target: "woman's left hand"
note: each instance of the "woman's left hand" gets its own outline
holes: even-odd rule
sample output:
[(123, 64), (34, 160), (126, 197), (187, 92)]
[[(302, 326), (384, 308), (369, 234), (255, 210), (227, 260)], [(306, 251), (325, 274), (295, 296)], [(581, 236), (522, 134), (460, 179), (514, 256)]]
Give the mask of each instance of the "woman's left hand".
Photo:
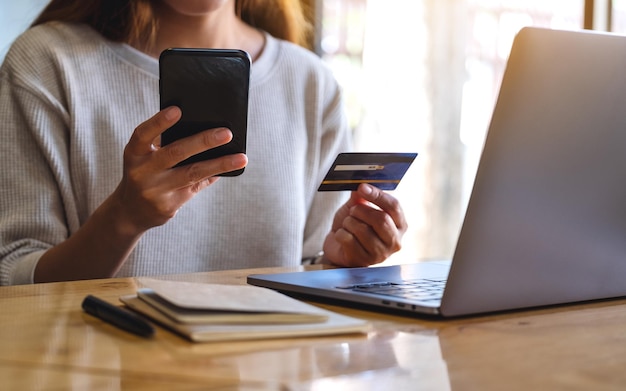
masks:
[(322, 262), (344, 267), (355, 267), (368, 266), (382, 262), (401, 248), (401, 240), (408, 227), (403, 211), (397, 199), (389, 194), (369, 184), (361, 184), (357, 190), (351, 193), (351, 197), (335, 214), (331, 231), (326, 237), (324, 244), (324, 258)]

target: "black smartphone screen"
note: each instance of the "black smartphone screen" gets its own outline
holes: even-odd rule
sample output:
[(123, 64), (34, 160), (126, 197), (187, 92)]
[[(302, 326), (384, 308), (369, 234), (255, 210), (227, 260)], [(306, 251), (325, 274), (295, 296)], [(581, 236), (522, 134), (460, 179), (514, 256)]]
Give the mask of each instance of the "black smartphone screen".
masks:
[[(228, 144), (208, 150), (184, 160), (179, 165), (210, 159), (234, 153), (246, 153), (249, 81), (251, 63), (249, 55), (245, 51), (225, 49), (200, 49), (172, 48), (162, 52), (159, 59), (160, 79), (160, 109), (175, 105), (182, 109), (182, 119), (162, 134), (161, 145), (166, 145), (181, 138), (186, 137), (204, 130), (219, 127), (228, 127), (233, 134), (233, 139)], [(235, 176), (244, 173), (243, 169), (222, 174), (222, 176)]]

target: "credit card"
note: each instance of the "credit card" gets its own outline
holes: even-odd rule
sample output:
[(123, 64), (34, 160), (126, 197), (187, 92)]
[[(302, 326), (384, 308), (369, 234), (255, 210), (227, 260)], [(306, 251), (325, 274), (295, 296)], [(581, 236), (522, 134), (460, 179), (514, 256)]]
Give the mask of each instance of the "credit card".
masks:
[(405, 174), (416, 157), (418, 153), (340, 153), (335, 160), (319, 187), (317, 191), (351, 191), (356, 190), (361, 183), (367, 183), (383, 190), (394, 190), (398, 185)]

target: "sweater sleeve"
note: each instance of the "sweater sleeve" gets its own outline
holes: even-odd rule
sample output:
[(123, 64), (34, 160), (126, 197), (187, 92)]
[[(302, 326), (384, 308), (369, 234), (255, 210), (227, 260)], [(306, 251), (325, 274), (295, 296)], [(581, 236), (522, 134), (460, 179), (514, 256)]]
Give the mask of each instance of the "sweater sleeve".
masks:
[(54, 98), (52, 93), (44, 88), (36, 89), (43, 73), (50, 70), (42, 65), (33, 65), (26, 53), (9, 53), (0, 71), (0, 117), (2, 125), (0, 129), (0, 161), (0, 225), (0, 285), (32, 283), (34, 270), (39, 259), (45, 251), (68, 236), (68, 221), (63, 202), (60, 178), (66, 170), (59, 162), (65, 161), (62, 155), (66, 150), (63, 134), (67, 118), (59, 100)]

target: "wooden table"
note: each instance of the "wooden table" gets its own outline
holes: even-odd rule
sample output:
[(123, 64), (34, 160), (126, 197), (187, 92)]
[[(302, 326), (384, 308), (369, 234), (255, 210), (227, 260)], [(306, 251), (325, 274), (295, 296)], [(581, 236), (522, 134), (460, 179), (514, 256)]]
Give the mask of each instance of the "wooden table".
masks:
[[(313, 338), (194, 344), (160, 328), (153, 339), (145, 339), (120, 330), (82, 312), (81, 303), (86, 294), (94, 294), (116, 304), (120, 295), (132, 293), (138, 288), (134, 278), (123, 278), (0, 288), (0, 390), (363, 390), (575, 390), (626, 389), (626, 299), (445, 321), (420, 319), (319, 304), (324, 308), (372, 321), (374, 328), (370, 334)], [(244, 284), (247, 274), (298, 270), (282, 268), (240, 270), (165, 277), (160, 278), (200, 282)]]

